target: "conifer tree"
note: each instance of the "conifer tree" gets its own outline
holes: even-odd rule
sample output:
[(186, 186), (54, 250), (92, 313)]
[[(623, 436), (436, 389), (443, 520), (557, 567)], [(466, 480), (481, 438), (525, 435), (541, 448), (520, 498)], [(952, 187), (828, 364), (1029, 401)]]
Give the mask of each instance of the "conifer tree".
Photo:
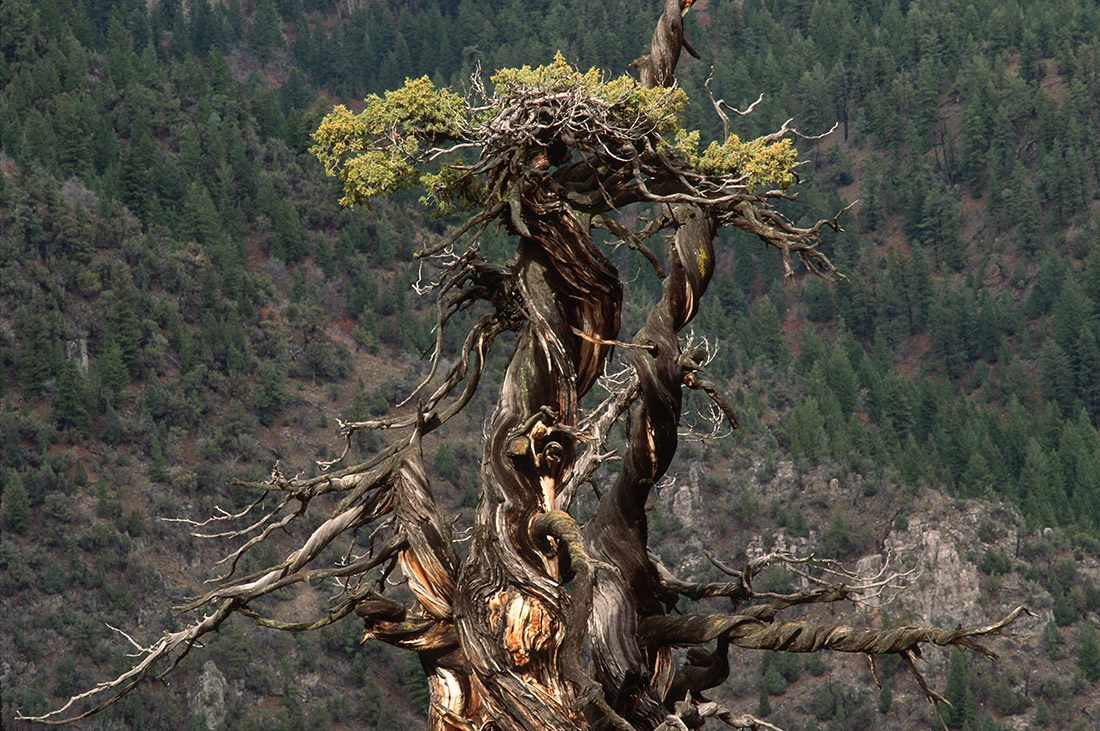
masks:
[(766, 717), (770, 715), (772, 711), (769, 694), (765, 687), (761, 687), (757, 708), (757, 714), (761, 717)]
[(8, 473), (7, 479), (3, 486), (2, 499), (2, 512), (0, 516), (3, 528), (23, 535), (29, 527), (30, 515), (30, 500), (19, 473), (13, 470)]
[(889, 713), (892, 705), (893, 695), (889, 683), (883, 683), (882, 687), (880, 691), (877, 705), (877, 709), (881, 714), (885, 714)]
[(130, 377), (123, 358), (122, 349), (118, 342), (112, 338), (103, 352), (93, 359), (90, 371), (98, 381), (102, 389), (106, 404), (116, 408), (121, 404), (122, 391), (130, 382)]
[(168, 478), (165, 468), (165, 459), (163, 453), (162, 447), (155, 428), (150, 432), (149, 441), (149, 476), (151, 481), (156, 482), (165, 482)]
[(941, 705), (941, 713), (948, 728), (961, 729), (968, 723), (971, 729), (977, 727), (977, 711), (972, 689), (972, 667), (969, 655), (956, 650), (952, 655), (946, 682), (946, 688), (944, 696), (951, 706)]
[(1079, 670), (1086, 681), (1093, 682), (1100, 680), (1100, 641), (1098, 641), (1097, 632), (1090, 622), (1082, 622), (1079, 632), (1078, 643), (1076, 652)]
[[(258, 411), (260, 423), (265, 426), (271, 426), (290, 398), (283, 389), (285, 382), (285, 374), (278, 365), (269, 362), (262, 365), (259, 370), (256, 378), (257, 392), (255, 398), (255, 405)], [(366, 418), (365, 413), (352, 418)]]
[(58, 393), (55, 401), (53, 419), (60, 429), (71, 429), (77, 436), (86, 435), (91, 426), (91, 420), (87, 406), (87, 398), (83, 383), (83, 377), (73, 361), (66, 359), (63, 363), (58, 381)]
[(108, 77), (114, 84), (117, 89), (125, 89), (131, 77), (136, 60), (131, 43), (131, 37), (118, 6), (113, 6), (110, 13), (107, 30), (107, 41), (106, 56)]
[(24, 394), (29, 397), (37, 396), (42, 389), (50, 374), (49, 335), (47, 323), (38, 303), (31, 306), (20, 309), (16, 317), (16, 331), (20, 337), (21, 347), (17, 355), (18, 375)]
[(1050, 711), (1045, 701), (1040, 697), (1036, 702), (1035, 714), (1032, 722), (1034, 727), (1042, 728), (1046, 728), (1051, 724), (1052, 720)]
[(246, 39), (251, 49), (258, 56), (261, 61), (268, 61), (278, 52), (283, 49), (285, 43), (282, 32), (282, 22), (272, 0), (261, 0), (253, 16), (249, 19)]
[(788, 435), (790, 439), (792, 453), (804, 461), (809, 466), (815, 465), (823, 455), (826, 445), (826, 437), (824, 429), (824, 420), (820, 412), (817, 399), (812, 396), (795, 406), (788, 424)]

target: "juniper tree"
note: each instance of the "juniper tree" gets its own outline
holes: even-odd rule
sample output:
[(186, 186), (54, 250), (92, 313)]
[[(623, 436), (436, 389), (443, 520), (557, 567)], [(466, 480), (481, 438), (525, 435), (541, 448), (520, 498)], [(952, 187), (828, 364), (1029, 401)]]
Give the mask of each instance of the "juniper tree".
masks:
[[(797, 131), (788, 122), (773, 133), (745, 142), (729, 131), (731, 106), (711, 98), (725, 135), (705, 147), (681, 122), (687, 98), (673, 76), (684, 42), (682, 20), (693, 0), (666, 0), (647, 56), (634, 62), (638, 78), (579, 71), (559, 56), (547, 66), (499, 70), (486, 87), (476, 75), (466, 95), (435, 87), (426, 77), (367, 100), (361, 114), (337, 106), (315, 133), (315, 155), (343, 182), (343, 203), (352, 207), (401, 190), (420, 188), (429, 207), (466, 216), (461, 226), (417, 255), (424, 267), (423, 290), (437, 297), (436, 349), (428, 375), (398, 416), (343, 423), (348, 445), (358, 432), (383, 428), (398, 436), (362, 464), (324, 463), (325, 473), (305, 480), (274, 473), (251, 508), (216, 521), (245, 521), (251, 511), (268, 511), (236, 534), (244, 539), (213, 588), (184, 607), (205, 612), (203, 617), (152, 644), (135, 667), (38, 720), (58, 720), (77, 702), (97, 693), (125, 694), (164, 660), (176, 660), (233, 614), (288, 632), (314, 630), (354, 613), (364, 622), (363, 638), (415, 652), (428, 683), (432, 729), (695, 728), (712, 716), (738, 727), (775, 727), (707, 700), (703, 692), (726, 679), (729, 648), (799, 652), (835, 651), (902, 655), (929, 699), (938, 699), (911, 663), (922, 642), (986, 651), (973, 638), (998, 632), (1022, 610), (986, 627), (862, 629), (779, 619), (793, 605), (852, 600), (883, 589), (895, 577), (860, 578), (813, 560), (772, 553), (737, 569), (713, 559), (727, 580), (701, 584), (678, 578), (650, 552), (646, 506), (676, 453), (684, 387), (708, 395), (719, 417), (736, 426), (735, 414), (703, 371), (709, 352), (679, 335), (696, 314), (716, 266), (715, 235), (722, 226), (740, 227), (778, 250), (787, 275), (794, 255), (821, 278), (840, 276), (819, 248), (823, 228), (838, 228), (835, 218), (798, 228), (776, 208), (794, 195)], [(514, 342), (485, 437), (469, 548), (460, 556), (451, 521), (440, 512), (424, 469), (422, 443), (466, 407), (479, 387), (486, 358), (502, 342)], [(625, 278), (592, 234), (596, 228), (653, 268), (662, 288), (643, 325), (628, 341), (619, 334)], [(290, 528), (322, 494), (339, 498), (325, 521), (285, 560), (246, 576), (235, 575), (238, 559), (279, 528)], [(283, 622), (260, 613), (259, 598), (299, 581), (338, 581), (341, 592), (327, 612), (313, 621)], [(437, 376), (443, 334), (456, 312), (480, 312), (452, 369)], [(787, 594), (754, 592), (753, 577), (777, 564), (799, 573), (807, 588)], [(512, 236), (515, 256), (504, 266), (482, 258), (477, 241), (496, 225)], [(582, 516), (575, 497), (591, 483), (602, 483), (593, 513)], [(675, 613), (683, 598), (721, 600), (712, 613)], [(607, 476), (611, 433), (625, 423), (617, 471)], [(410, 596), (384, 594), (396, 574), (403, 577)], [(668, 242), (663, 259), (648, 248), (654, 239)], [(691, 646), (683, 664), (672, 661), (675, 647)], [(355, 553), (359, 533), (370, 533), (369, 549)]]

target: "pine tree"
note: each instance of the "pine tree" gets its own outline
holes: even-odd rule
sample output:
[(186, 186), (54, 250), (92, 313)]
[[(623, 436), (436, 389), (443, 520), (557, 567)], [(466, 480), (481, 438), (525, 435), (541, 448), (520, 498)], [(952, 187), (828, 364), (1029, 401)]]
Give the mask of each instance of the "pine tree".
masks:
[(0, 512), (0, 524), (5, 529), (20, 534), (24, 534), (29, 526), (30, 514), (30, 501), (19, 473), (11, 471), (3, 489), (2, 512)]
[(831, 719), (836, 715), (837, 707), (837, 701), (831, 683), (826, 683), (820, 688), (815, 697), (813, 711), (813, 715), (814, 719), (822, 721)]
[(64, 177), (75, 176), (90, 181), (94, 177), (92, 141), (91, 132), (95, 124), (95, 113), (91, 107), (73, 94), (65, 93), (58, 99), (54, 122), (57, 143), (56, 154), (57, 164)]
[(788, 423), (788, 435), (790, 439), (792, 453), (810, 465), (816, 464), (823, 455), (827, 443), (824, 428), (824, 420), (819, 410), (817, 398), (810, 397), (801, 403), (795, 406)]
[(1076, 652), (1079, 668), (1083, 677), (1090, 682), (1094, 682), (1100, 679), (1100, 642), (1097, 637), (1097, 633), (1092, 624), (1086, 621), (1082, 623), (1079, 633), (1078, 644)]
[[(282, 390), (285, 383), (285, 375), (279, 367), (271, 363), (265, 363), (260, 369), (256, 378), (258, 390), (255, 397), (256, 406), (261, 424), (269, 427), (274, 424), (275, 418), (289, 400), (289, 396)], [(361, 419), (366, 418), (366, 414), (352, 418)]]
[(1068, 414), (1073, 405), (1074, 391), (1074, 375), (1070, 359), (1062, 348), (1053, 338), (1048, 338), (1043, 345), (1040, 358), (1041, 362), (1041, 371), (1039, 381), (1040, 387), (1044, 397), (1059, 408), (1063, 415)]
[(91, 370), (101, 385), (106, 403), (117, 408), (121, 403), (122, 390), (129, 384), (130, 378), (123, 359), (122, 350), (118, 342), (112, 339), (102, 353), (92, 360)]
[(87, 407), (87, 399), (83, 382), (83, 378), (74, 362), (67, 359), (63, 363), (58, 382), (58, 393), (55, 401), (53, 417), (54, 421), (60, 429), (70, 429), (79, 436), (87, 434), (91, 426), (91, 420)]
[(125, 88), (132, 74), (136, 59), (133, 52), (130, 34), (126, 27), (125, 22), (118, 7), (112, 7), (108, 24), (106, 56), (108, 78), (114, 82), (116, 88), (121, 90)]
[(1035, 714), (1032, 725), (1039, 728), (1046, 728), (1051, 724), (1052, 718), (1048, 707), (1043, 699), (1039, 698), (1036, 702), (1036, 707)]
[(253, 16), (248, 23), (247, 41), (253, 52), (264, 62), (269, 61), (278, 51), (282, 50), (285, 44), (282, 32), (282, 22), (276, 10), (272, 0), (262, 0)]
[(766, 688), (762, 687), (760, 692), (757, 710), (757, 714), (761, 717), (766, 717), (771, 714), (772, 710), (769, 695)]
[(222, 229), (222, 225), (210, 195), (205, 186), (198, 179), (188, 185), (183, 201), (183, 207), (180, 224), (179, 235), (182, 240), (192, 240), (207, 246), (215, 240)]
[(150, 432), (149, 453), (149, 473), (150, 479), (154, 482), (164, 482), (168, 479), (165, 469), (165, 460), (160, 442), (155, 429)]
[(949, 728), (960, 729), (968, 723), (972, 729), (977, 727), (977, 712), (972, 690), (972, 673), (970, 656), (966, 653), (957, 650), (952, 653), (951, 662), (947, 678), (944, 696), (951, 705), (941, 707), (943, 718)]
[(24, 307), (19, 310), (16, 317), (16, 331), (22, 344), (17, 354), (18, 374), (24, 395), (29, 398), (39, 395), (50, 373), (48, 352), (49, 348), (49, 336), (46, 319), (39, 308), (33, 304), (30, 308)]
[(763, 675), (763, 689), (770, 695), (776, 696), (785, 694), (787, 687), (787, 683), (777, 667), (773, 663)]
[(1041, 637), (1043, 642), (1046, 646), (1048, 654), (1053, 658), (1062, 656), (1059, 646), (1063, 641), (1063, 637), (1052, 617), (1044, 627)]
[(1094, 312), (1089, 299), (1083, 292), (1075, 276), (1066, 276), (1051, 309), (1051, 336), (1068, 356), (1072, 367), (1077, 370), (1079, 366), (1079, 357), (1077, 346), (1081, 333), (1092, 330), (1094, 323)]
[(1080, 400), (1090, 415), (1095, 419), (1100, 417), (1100, 352), (1100, 341), (1094, 328), (1082, 328), (1075, 345), (1074, 382), (1076, 395)]
[(107, 305), (105, 324), (111, 339), (118, 346), (121, 359), (130, 375), (136, 377), (141, 374), (141, 352), (142, 327), (135, 311), (137, 304), (137, 293), (128, 275), (124, 272), (125, 281), (116, 286), (104, 295)]
[(892, 691), (888, 683), (883, 683), (879, 696), (877, 708), (880, 713), (884, 714), (889, 713), (892, 705)]

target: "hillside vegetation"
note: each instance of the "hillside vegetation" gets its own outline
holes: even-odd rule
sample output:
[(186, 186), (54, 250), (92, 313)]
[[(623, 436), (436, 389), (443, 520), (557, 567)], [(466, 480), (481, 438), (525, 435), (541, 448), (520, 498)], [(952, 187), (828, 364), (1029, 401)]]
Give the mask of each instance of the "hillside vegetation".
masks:
[[(6, 0), (0, 7), (0, 595), (3, 722), (52, 707), (124, 667), (128, 645), (107, 623), (148, 640), (176, 622), (169, 609), (197, 591), (227, 547), (161, 517), (204, 518), (255, 499), (231, 480), (317, 470), (315, 461), (337, 455), (336, 420), (384, 413), (416, 384), (435, 314), (414, 295), (414, 252), (455, 222), (423, 215), (412, 196), (399, 195), (369, 210), (339, 208), (337, 187), (307, 150), (312, 130), (336, 102), (350, 104), (421, 75), (460, 90), (477, 70), (548, 62), (559, 49), (569, 60), (619, 73), (642, 52), (659, 9), (642, 2), (261, 0), (257, 3)], [(705, 61), (685, 60), (677, 73), (691, 100), (685, 123), (715, 138), (722, 128), (703, 86), (742, 110), (764, 93), (752, 115), (733, 119), (743, 139), (774, 130), (789, 116), (806, 135), (838, 128), (822, 141), (800, 143), (802, 185), (790, 210), (797, 225), (829, 217), (858, 198), (824, 248), (848, 279), (833, 286), (801, 273), (784, 282), (779, 257), (751, 237), (725, 233), (712, 291), (694, 329), (721, 343), (710, 369), (734, 404), (743, 429), (726, 438), (685, 446), (676, 482), (663, 490), (651, 516), (667, 562), (701, 578), (714, 569), (698, 558), (705, 546), (734, 562), (780, 544), (856, 562), (935, 526), (976, 581), (971, 618), (987, 618), (1019, 599), (1039, 612), (1036, 635), (994, 670), (943, 657), (939, 678), (958, 707), (946, 716), (951, 728), (1094, 727), (1100, 664), (1095, 629), (1100, 621), (1100, 236), (1100, 8), (1091, 0), (700, 2), (685, 33)], [(236, 623), (186, 662), (177, 683), (144, 687), (94, 722), (138, 728), (390, 728), (421, 723), (427, 695), (412, 659), (358, 641), (359, 626), (349, 619), (319, 634), (281, 637)], [(752, 669), (728, 689), (742, 707), (794, 728), (875, 728), (887, 717), (907, 728), (928, 728), (933, 716), (903, 675), (884, 669), (882, 694), (846, 662), (749, 657)], [(493, 390), (483, 387), (467, 418), (431, 449), (440, 499), (460, 513), (474, 505), (481, 427)], [(904, 622), (908, 611), (953, 624), (963, 617), (924, 601), (934, 590), (926, 579), (910, 588), (918, 599), (877, 614), (876, 622)], [(293, 617), (324, 605), (326, 590), (319, 586), (280, 597), (278, 611)], [(510, 246), (502, 233), (489, 233), (482, 249), (503, 261)], [(617, 265), (644, 280), (651, 268), (618, 252)], [(626, 302), (624, 329), (637, 327), (647, 302)], [(383, 444), (372, 434), (353, 445), (365, 455)]]

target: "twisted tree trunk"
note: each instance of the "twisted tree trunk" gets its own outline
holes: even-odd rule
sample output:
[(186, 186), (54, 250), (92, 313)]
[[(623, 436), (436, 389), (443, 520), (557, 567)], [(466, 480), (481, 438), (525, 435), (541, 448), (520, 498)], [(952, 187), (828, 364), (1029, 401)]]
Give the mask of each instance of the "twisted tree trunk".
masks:
[[(473, 547), (462, 569), (456, 616), (459, 636), (483, 700), (486, 718), (507, 718), (509, 727), (537, 729), (572, 728), (585, 725), (577, 700), (592, 701), (589, 685), (563, 654), (566, 635), (584, 630), (569, 624), (586, 621), (601, 703), (640, 728), (656, 726), (663, 716), (662, 701), (672, 673), (668, 648), (641, 648), (637, 640), (638, 617), (661, 613), (653, 568), (648, 558), (645, 506), (652, 485), (665, 474), (676, 448), (683, 380), (689, 366), (680, 352), (678, 332), (694, 315), (713, 269), (715, 222), (696, 206), (676, 205), (670, 212), (677, 229), (670, 246), (662, 297), (635, 338), (634, 362), (641, 386), (641, 398), (622, 472), (583, 536), (589, 556), (616, 570), (600, 572), (600, 580), (566, 592), (559, 564), (563, 547), (557, 539), (533, 530), (540, 515), (553, 511), (561, 482), (571, 471), (576, 454), (577, 404), (601, 373), (610, 342), (618, 336), (621, 287), (618, 271), (594, 245), (586, 228), (566, 202), (555, 197), (542, 153), (532, 157), (530, 183), (522, 193), (522, 236), (514, 266), (515, 283), (528, 321), (509, 364), (486, 441)], [(654, 37), (650, 57), (641, 64), (644, 85), (669, 85), (682, 42), (681, 3), (669, 0)], [(567, 611), (579, 594), (591, 595), (590, 618)]]
[(461, 571), (455, 618), (461, 642), (482, 699), (485, 718), (506, 719), (509, 727), (536, 729), (573, 728), (583, 724), (574, 686), (566, 676), (561, 646), (568, 630), (570, 598), (563, 585), (557, 541), (533, 529), (537, 516), (554, 510), (559, 487), (576, 457), (577, 404), (602, 370), (609, 347), (601, 343), (616, 337), (622, 292), (617, 270), (599, 251), (576, 214), (553, 198), (536, 156), (529, 185), (522, 195), (522, 214), (527, 234), (520, 241), (513, 269), (515, 289), (527, 320), (505, 374), (498, 405), (490, 421), (483, 457), (481, 498), (476, 512), (473, 545)]

